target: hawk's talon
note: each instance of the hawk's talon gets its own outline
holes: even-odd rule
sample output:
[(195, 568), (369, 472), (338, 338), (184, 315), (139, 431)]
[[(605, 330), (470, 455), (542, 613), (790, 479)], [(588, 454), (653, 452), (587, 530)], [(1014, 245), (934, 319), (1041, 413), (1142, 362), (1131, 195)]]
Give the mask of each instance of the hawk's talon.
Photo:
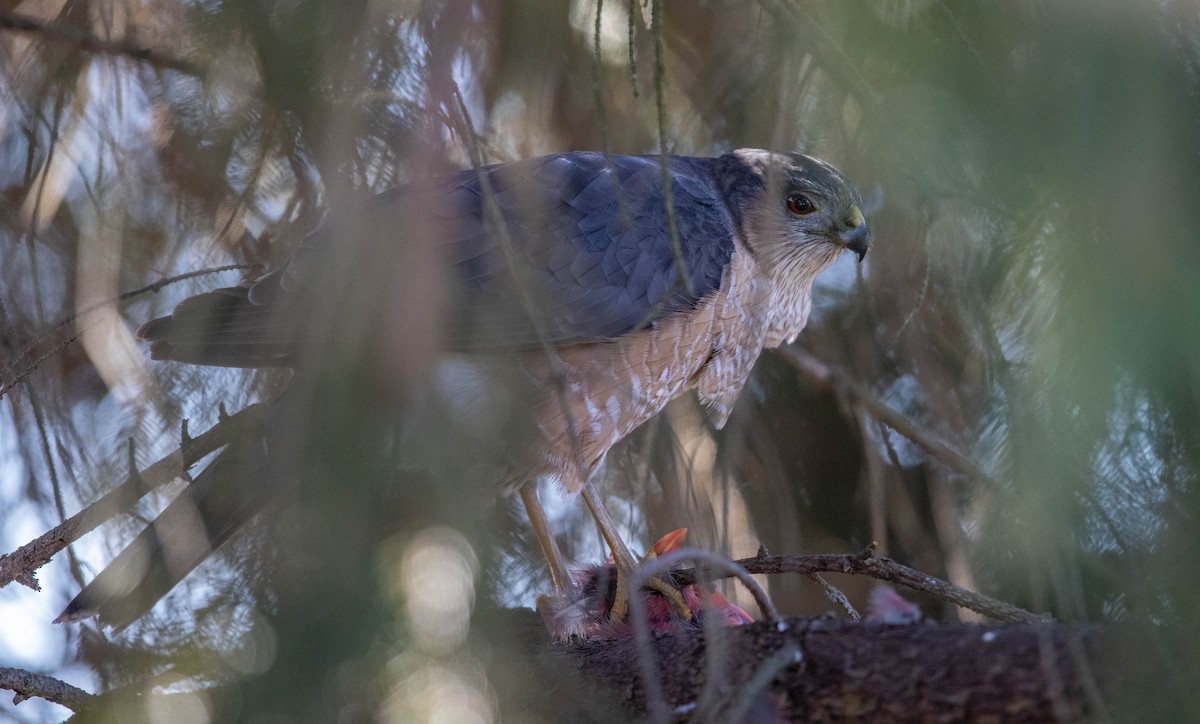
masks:
[[(683, 620), (688, 621), (692, 620), (692, 613), (684, 598), (683, 594), (673, 585), (663, 580), (661, 576), (655, 575), (645, 582), (644, 586), (653, 590), (664, 596), (675, 611)], [(614, 621), (623, 621), (628, 614), (629, 609), (628, 580), (629, 576), (633, 575), (634, 571), (624, 571), (618, 564), (616, 573), (617, 579), (614, 600), (610, 609), (609, 618)], [(642, 563), (647, 563), (657, 558), (656, 552), (652, 550), (642, 559)]]
[(666, 582), (657, 575), (648, 581), (646, 585), (662, 594), (680, 617), (686, 621), (692, 620), (692, 613), (681, 592), (674, 586)]

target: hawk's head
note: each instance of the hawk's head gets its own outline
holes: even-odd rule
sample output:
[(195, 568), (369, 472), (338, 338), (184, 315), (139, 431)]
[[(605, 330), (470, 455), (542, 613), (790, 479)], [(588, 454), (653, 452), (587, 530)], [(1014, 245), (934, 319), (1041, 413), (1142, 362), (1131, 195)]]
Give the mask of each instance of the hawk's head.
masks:
[(844, 248), (855, 252), (861, 261), (869, 247), (869, 233), (858, 192), (838, 170), (821, 160), (800, 154), (784, 154), (755, 149), (740, 149), (729, 155), (731, 162), (722, 165), (723, 182), (728, 190), (732, 209), (740, 219), (749, 246), (767, 269), (775, 272), (813, 277), (829, 265)]

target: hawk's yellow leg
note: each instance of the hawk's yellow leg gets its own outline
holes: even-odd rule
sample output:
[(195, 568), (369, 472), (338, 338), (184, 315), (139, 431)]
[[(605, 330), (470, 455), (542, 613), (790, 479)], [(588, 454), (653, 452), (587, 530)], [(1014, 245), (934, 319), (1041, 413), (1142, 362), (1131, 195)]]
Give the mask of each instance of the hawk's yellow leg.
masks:
[[(590, 482), (584, 484), (581, 490), (581, 494), (609, 547), (612, 552), (617, 572), (617, 588), (610, 615), (613, 620), (623, 620), (627, 614), (629, 593), (627, 581), (639, 565), (639, 561), (625, 544), (618, 534), (615, 524), (601, 503)], [(681, 593), (673, 586), (664, 581), (657, 575), (647, 581), (645, 585), (665, 596), (683, 619), (690, 620), (692, 615)]]
[(568, 569), (564, 558), (550, 530), (546, 515), (538, 497), (536, 480), (522, 485), (519, 491), (535, 536), (547, 561), (556, 595), (567, 591), (569, 584)]

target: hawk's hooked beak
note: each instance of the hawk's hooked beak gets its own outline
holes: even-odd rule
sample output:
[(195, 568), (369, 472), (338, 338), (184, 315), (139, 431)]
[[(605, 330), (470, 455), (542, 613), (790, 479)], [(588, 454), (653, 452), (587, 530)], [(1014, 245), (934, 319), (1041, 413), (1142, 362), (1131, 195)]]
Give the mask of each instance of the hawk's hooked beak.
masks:
[(869, 231), (864, 217), (858, 206), (853, 205), (845, 221), (847, 228), (838, 233), (838, 242), (844, 247), (856, 253), (861, 264), (869, 248)]

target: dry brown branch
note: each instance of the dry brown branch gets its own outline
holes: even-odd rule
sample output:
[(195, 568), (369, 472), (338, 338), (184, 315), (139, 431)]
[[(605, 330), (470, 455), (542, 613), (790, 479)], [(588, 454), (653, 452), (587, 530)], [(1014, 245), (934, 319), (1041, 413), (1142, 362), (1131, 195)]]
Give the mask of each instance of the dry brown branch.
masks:
[(188, 468), (202, 458), (229, 443), (261, 421), (264, 405), (256, 403), (232, 415), (222, 416), (218, 423), (201, 435), (190, 437), (184, 434), (179, 448), (141, 471), (132, 470), (126, 480), (97, 500), (44, 534), (11, 553), (0, 556), (0, 588), (14, 581), (40, 591), (34, 575), (37, 569), (48, 562), (55, 554), (118, 513), (129, 508), (146, 493), (185, 474)]
[(169, 69), (194, 76), (203, 76), (203, 68), (194, 63), (165, 55), (155, 50), (136, 45), (127, 40), (108, 40), (99, 38), (63, 24), (46, 22), (36, 18), (12, 12), (6, 9), (0, 9), (0, 28), (35, 35), (45, 40), (74, 46), (80, 50), (89, 53), (124, 57), (143, 62), (160, 69)]
[(0, 688), (14, 692), (13, 703), (18, 704), (28, 699), (36, 697), (55, 703), (77, 712), (87, 708), (95, 701), (96, 696), (56, 678), (11, 667), (0, 667)]
[[(738, 565), (753, 574), (798, 573), (807, 576), (814, 574), (831, 572), (858, 575), (865, 575), (927, 593), (939, 599), (1001, 621), (1012, 622), (1037, 622), (1047, 620), (1048, 616), (1040, 615), (984, 595), (972, 592), (889, 559), (875, 556), (875, 549), (873, 545), (858, 554), (820, 554), (797, 556), (779, 556), (761, 553), (754, 557), (735, 561)], [(672, 577), (678, 585), (683, 586), (695, 583), (699, 577), (694, 569), (672, 572)]]
[(870, 394), (868, 390), (837, 369), (824, 363), (795, 346), (777, 348), (778, 353), (809, 381), (821, 387), (835, 389), (847, 398), (848, 402), (859, 404), (868, 413), (923, 449), (930, 455), (958, 473), (994, 488), (1000, 485), (967, 457), (953, 449), (929, 431), (914, 424), (903, 415)]
[(847, 596), (841, 591), (829, 583), (824, 577), (817, 573), (806, 576), (821, 586), (826, 596), (830, 601), (840, 606), (853, 621), (861, 621), (862, 617), (850, 602)]

